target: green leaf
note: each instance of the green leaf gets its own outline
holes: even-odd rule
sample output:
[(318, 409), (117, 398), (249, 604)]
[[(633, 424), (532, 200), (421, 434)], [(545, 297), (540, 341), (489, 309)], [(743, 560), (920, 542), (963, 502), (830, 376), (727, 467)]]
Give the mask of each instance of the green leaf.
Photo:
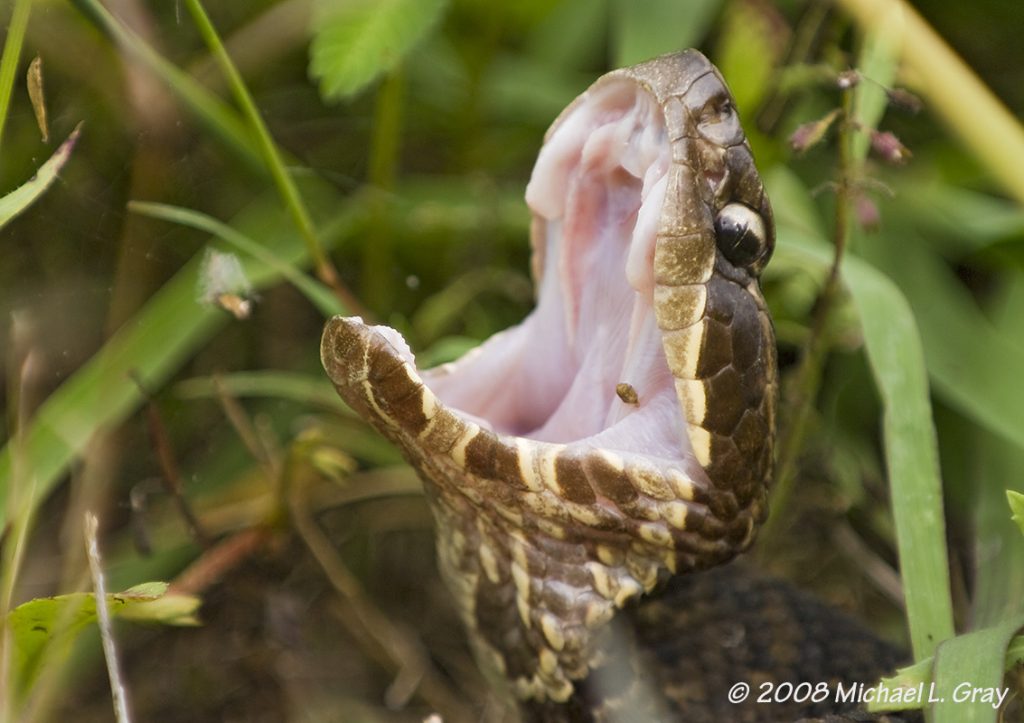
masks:
[[(97, 621), (96, 598), (93, 593), (74, 593), (65, 595), (31, 600), (18, 606), (6, 616), (13, 652), (13, 672), (17, 690), (26, 691), (40, 671), (40, 666), (68, 653), (73, 642), (82, 631)], [(194, 615), (200, 603), (199, 599), (193, 596), (175, 594), (167, 595), (167, 583), (146, 583), (119, 593), (106, 594), (107, 607), (112, 616), (126, 617), (137, 620), (176, 625), (196, 625)]]
[[(956, 637), (942, 644), (936, 656), (926, 658), (899, 670), (893, 676), (884, 678), (878, 683), (879, 695), (866, 706), (869, 711), (895, 711), (924, 708), (927, 703), (943, 699), (943, 704), (934, 706), (935, 711), (943, 710), (943, 718), (936, 717), (935, 721), (996, 721), (996, 713), (991, 702), (973, 708), (958, 698), (965, 694), (957, 692), (958, 686), (968, 683), (970, 687), (985, 690), (1002, 690), (1003, 672), (1021, 664), (1024, 654), (1024, 636), (1013, 637), (1007, 646), (1008, 638), (1024, 625), (1024, 617), (1018, 616), (999, 625)], [(923, 695), (908, 696), (906, 691), (922, 691)], [(994, 651), (1006, 651), (1004, 656), (995, 655)]]
[(1008, 503), (1011, 509), (1012, 514), (1011, 518), (1017, 525), (1024, 534), (1024, 494), (1011, 490), (1007, 490), (1006, 493)]
[(59, 172), (68, 160), (80, 134), (80, 124), (44, 164), (39, 169), (32, 179), (0, 199), (0, 229), (23, 211), (45, 192), (56, 179)]
[[(1018, 616), (996, 626), (957, 637), (943, 642), (936, 653), (934, 671), (936, 696), (940, 699), (933, 707), (933, 723), (994, 723), (997, 719), (997, 711), (991, 698), (985, 699), (984, 690), (991, 697), (996, 690), (1004, 691), (1002, 684), (1006, 662), (1006, 652), (1011, 639), (1024, 624), (1024, 616)], [(965, 699), (963, 694), (975, 691), (982, 691), (978, 700)]]
[(611, 27), (614, 63), (618, 67), (635, 64), (662, 54), (685, 49), (697, 45), (706, 33), (721, 4), (721, 0), (690, 0), (683, 2), (676, 0), (612, 0), (612, 18)]
[(318, 0), (313, 17), (314, 37), (311, 46), (310, 73), (320, 81), (321, 94), (325, 99), (338, 100), (356, 95), (382, 74), (394, 68), (414, 46), (428, 34), (439, 21), (447, 5), (447, 0)]
[(202, 601), (196, 596), (174, 593), (168, 593), (154, 599), (127, 606), (121, 609), (119, 616), (124, 619), (140, 623), (151, 623), (182, 627), (191, 627), (200, 625), (197, 613)]
[[(882, 678), (877, 687), (879, 693), (875, 699), (867, 703), (867, 710), (872, 711), (894, 711), (916, 709), (922, 708), (928, 697), (924, 696), (922, 701), (919, 696), (908, 695), (905, 691), (911, 691), (922, 690), (929, 691), (933, 680), (934, 657), (928, 657), (923, 660), (898, 670), (894, 676)], [(895, 704), (890, 701), (901, 701)], [(889, 701), (884, 703), (880, 701)]]

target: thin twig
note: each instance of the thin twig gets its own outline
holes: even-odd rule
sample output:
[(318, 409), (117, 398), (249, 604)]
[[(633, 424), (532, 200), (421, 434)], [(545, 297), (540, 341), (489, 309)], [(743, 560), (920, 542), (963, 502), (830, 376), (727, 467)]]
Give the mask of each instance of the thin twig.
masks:
[(84, 528), (88, 559), (94, 587), (96, 613), (110, 682), (117, 723), (130, 723), (131, 719), (128, 708), (126, 691), (123, 684), (117, 660), (117, 653), (112, 632), (110, 615), (107, 605), (105, 585), (100, 554), (97, 540), (98, 518), (90, 512), (86, 512)]
[(869, 547), (848, 523), (840, 522), (832, 528), (831, 535), (836, 548), (865, 574), (873, 583), (891, 602), (902, 610), (906, 608), (901, 579), (897, 571)]
[(147, 400), (145, 408), (148, 432), (161, 470), (161, 478), (167, 491), (174, 500), (180, 515), (185, 521), (190, 533), (202, 547), (208, 547), (212, 541), (192, 509), (184, 493), (184, 486), (170, 438), (162, 419), (160, 412), (139, 375), (134, 373), (131, 377)]
[(281, 462), (274, 455), (264, 442), (262, 438), (240, 403), (228, 390), (220, 376), (214, 375), (213, 380), (214, 390), (218, 400), (230, 424), (249, 453), (260, 466), (269, 479), (275, 479), (279, 476), (281, 469)]
[(205, 552), (176, 577), (169, 587), (169, 591), (181, 594), (200, 594), (219, 581), (229, 572), (264, 547), (271, 537), (270, 529), (263, 527), (254, 527), (239, 532), (219, 542)]

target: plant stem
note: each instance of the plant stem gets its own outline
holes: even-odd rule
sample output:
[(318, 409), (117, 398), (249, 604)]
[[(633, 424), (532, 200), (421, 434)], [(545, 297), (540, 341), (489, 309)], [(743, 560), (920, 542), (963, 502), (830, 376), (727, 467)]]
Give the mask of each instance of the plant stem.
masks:
[[(785, 408), (790, 410), (789, 420), (780, 436), (776, 485), (773, 494), (773, 506), (779, 512), (787, 509), (797, 471), (797, 461), (806, 441), (808, 425), (820, 385), (828, 349), (828, 323), (841, 289), (840, 268), (849, 237), (850, 209), (856, 184), (855, 162), (852, 148), (853, 136), (856, 131), (852, 118), (854, 93), (852, 89), (845, 89), (842, 93), (840, 121), (838, 125), (838, 166), (837, 173), (833, 261), (814, 305), (810, 330), (797, 371), (789, 388)], [(775, 514), (765, 526), (764, 536), (768, 538), (777, 527), (783, 515)]]

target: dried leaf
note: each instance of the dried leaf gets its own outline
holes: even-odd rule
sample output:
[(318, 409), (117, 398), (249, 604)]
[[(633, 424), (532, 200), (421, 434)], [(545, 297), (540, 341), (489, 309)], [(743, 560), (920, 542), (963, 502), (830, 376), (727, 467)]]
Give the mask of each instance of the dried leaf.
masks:
[(44, 94), (42, 67), (42, 58), (37, 55), (29, 65), (26, 78), (29, 97), (31, 102), (41, 134), (43, 143), (49, 143), (49, 133), (47, 113)]

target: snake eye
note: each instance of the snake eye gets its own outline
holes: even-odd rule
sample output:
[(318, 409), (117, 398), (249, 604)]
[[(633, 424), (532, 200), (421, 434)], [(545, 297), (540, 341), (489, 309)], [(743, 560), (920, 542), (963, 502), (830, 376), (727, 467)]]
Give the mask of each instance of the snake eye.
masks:
[(747, 206), (739, 203), (727, 204), (719, 213), (714, 224), (718, 248), (728, 261), (738, 267), (752, 269), (768, 249), (765, 225), (760, 215)]

